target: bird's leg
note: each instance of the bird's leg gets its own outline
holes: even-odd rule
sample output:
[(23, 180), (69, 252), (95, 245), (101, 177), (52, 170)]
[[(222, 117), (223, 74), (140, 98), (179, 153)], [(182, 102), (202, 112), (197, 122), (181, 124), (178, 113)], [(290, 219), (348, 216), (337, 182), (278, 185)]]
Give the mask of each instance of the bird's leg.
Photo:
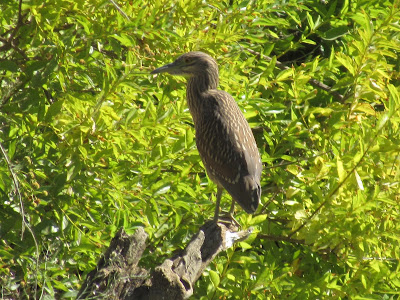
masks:
[(229, 215), (230, 215), (233, 220), (234, 218), (233, 216), (234, 212), (235, 200), (233, 199), (232, 198), (231, 208), (230, 206)]
[(219, 214), (220, 203), (222, 195), (223, 189), (223, 188), (218, 185), (217, 187), (216, 202), (214, 218), (215, 223), (216, 222), (218, 222)]
[(221, 222), (225, 224), (232, 224), (232, 223), (238, 227), (240, 227), (240, 225), (234, 217), (233, 214), (234, 212), (235, 200), (232, 199), (232, 202), (231, 207), (228, 214), (224, 213), (221, 217), (219, 213), (220, 207), (220, 202), (222, 197), (223, 187), (217, 186), (216, 203), (214, 218), (214, 222), (219, 223), (217, 222)]
[(233, 198), (232, 201), (228, 216), (228, 219), (229, 217), (231, 223), (232, 223), (238, 227), (240, 227), (240, 224), (238, 222), (234, 217), (234, 211), (235, 201)]

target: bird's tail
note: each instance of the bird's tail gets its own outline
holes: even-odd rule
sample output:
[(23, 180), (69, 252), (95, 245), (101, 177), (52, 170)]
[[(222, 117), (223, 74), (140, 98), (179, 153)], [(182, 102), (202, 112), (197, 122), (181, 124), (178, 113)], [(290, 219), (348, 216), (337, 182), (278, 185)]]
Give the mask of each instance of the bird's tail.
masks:
[(243, 184), (239, 185), (241, 187), (238, 196), (240, 197), (235, 197), (236, 202), (248, 213), (254, 213), (258, 207), (261, 195), (261, 188), (260, 184), (257, 179), (256, 181), (252, 175), (248, 175), (243, 177)]

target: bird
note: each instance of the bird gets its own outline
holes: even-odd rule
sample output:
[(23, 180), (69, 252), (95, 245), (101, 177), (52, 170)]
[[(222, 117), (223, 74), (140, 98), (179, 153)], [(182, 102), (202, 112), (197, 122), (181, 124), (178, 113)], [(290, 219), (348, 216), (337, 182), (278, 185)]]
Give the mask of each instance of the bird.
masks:
[(160, 67), (152, 71), (151, 74), (168, 73), (172, 75), (180, 75), (187, 78), (187, 87), (186, 94), (187, 102), (194, 124), (196, 145), (208, 177), (217, 184), (216, 203), (214, 221), (218, 223), (221, 197), (224, 189), (232, 196), (232, 202), (228, 217), (234, 220), (233, 214), (236, 201), (246, 213), (254, 214), (260, 202), (261, 192), (260, 182), (262, 170), (262, 164), (259, 152), (254, 136), (248, 123), (233, 97), (228, 93), (218, 89), (219, 79), (219, 71), (217, 62), (208, 54), (198, 51), (193, 51), (181, 55), (173, 62)]

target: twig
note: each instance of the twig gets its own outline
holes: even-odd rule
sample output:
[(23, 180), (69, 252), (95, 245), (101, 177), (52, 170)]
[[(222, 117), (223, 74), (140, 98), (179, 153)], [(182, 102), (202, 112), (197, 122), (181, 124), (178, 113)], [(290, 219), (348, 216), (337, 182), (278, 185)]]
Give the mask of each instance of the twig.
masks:
[(115, 1), (111, 0), (109, 0), (119, 12), (119, 13), (129, 21), (130, 21), (130, 19), (126, 13), (121, 9)]
[(22, 55), (26, 60), (27, 58), (26, 54), (23, 51), (17, 47), (17, 43), (15, 43), (15, 38), (17, 33), (23, 24), (23, 18), (29, 13), (26, 13), (24, 17), (22, 14), (22, 0), (19, 0), (18, 9), (18, 17), (16, 26), (12, 29), (11, 28), (11, 33), (7, 40), (2, 38), (0, 41), (4, 44), (4, 45), (0, 47), (0, 52), (5, 51), (6, 51), (12, 48)]
[(7, 166), (11, 175), (12, 180), (14, 185), (14, 191), (15, 193), (18, 197), (20, 205), (20, 211), (22, 218), (21, 236), (21, 240), (23, 240), (23, 236), (27, 222), (25, 218), (24, 205), (23, 206), (22, 196), (20, 192), (18, 181), (17, 177), (12, 168), (11, 163), (7, 154), (6, 151), (1, 143), (0, 144), (0, 148), (4, 158), (7, 164)]
[(281, 236), (270, 235), (262, 234), (258, 234), (257, 237), (261, 239), (264, 239), (272, 241), (285, 241), (296, 244), (306, 244), (304, 239), (294, 239), (289, 237)]
[(266, 167), (263, 167), (264, 170), (269, 169), (277, 168), (286, 166), (294, 164), (297, 164), (301, 162), (310, 160), (312, 159), (323, 155), (332, 153), (332, 150), (324, 152), (315, 155), (311, 157), (306, 158), (298, 159), (292, 162), (282, 162), (275, 165), (270, 166)]
[[(17, 196), (18, 196), (20, 207), (20, 213), (22, 218), (21, 235), (21, 240), (23, 240), (23, 237), (25, 226), (31, 234), (34, 242), (35, 243), (36, 253), (36, 271), (40, 270), (39, 269), (39, 249), (37, 241), (33, 231), (30, 226), (25, 217), (24, 207), (22, 199), (22, 196), (19, 187), (18, 179), (16, 175), (13, 170), (11, 162), (3, 146), (0, 141), (0, 149), (7, 164), (14, 186), (14, 191)], [(38, 284), (38, 276), (34, 276), (35, 277), (34, 294), (34, 299), (36, 299), (37, 288)]]

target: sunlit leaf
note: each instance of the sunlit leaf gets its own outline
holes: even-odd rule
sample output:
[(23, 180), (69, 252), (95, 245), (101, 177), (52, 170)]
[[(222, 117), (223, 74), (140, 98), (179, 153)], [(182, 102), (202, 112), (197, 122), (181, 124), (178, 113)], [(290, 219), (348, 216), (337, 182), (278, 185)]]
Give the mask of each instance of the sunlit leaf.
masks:
[(214, 287), (218, 287), (220, 283), (220, 278), (217, 272), (216, 272), (212, 270), (211, 269), (209, 273), (210, 277), (210, 278), (214, 286)]

